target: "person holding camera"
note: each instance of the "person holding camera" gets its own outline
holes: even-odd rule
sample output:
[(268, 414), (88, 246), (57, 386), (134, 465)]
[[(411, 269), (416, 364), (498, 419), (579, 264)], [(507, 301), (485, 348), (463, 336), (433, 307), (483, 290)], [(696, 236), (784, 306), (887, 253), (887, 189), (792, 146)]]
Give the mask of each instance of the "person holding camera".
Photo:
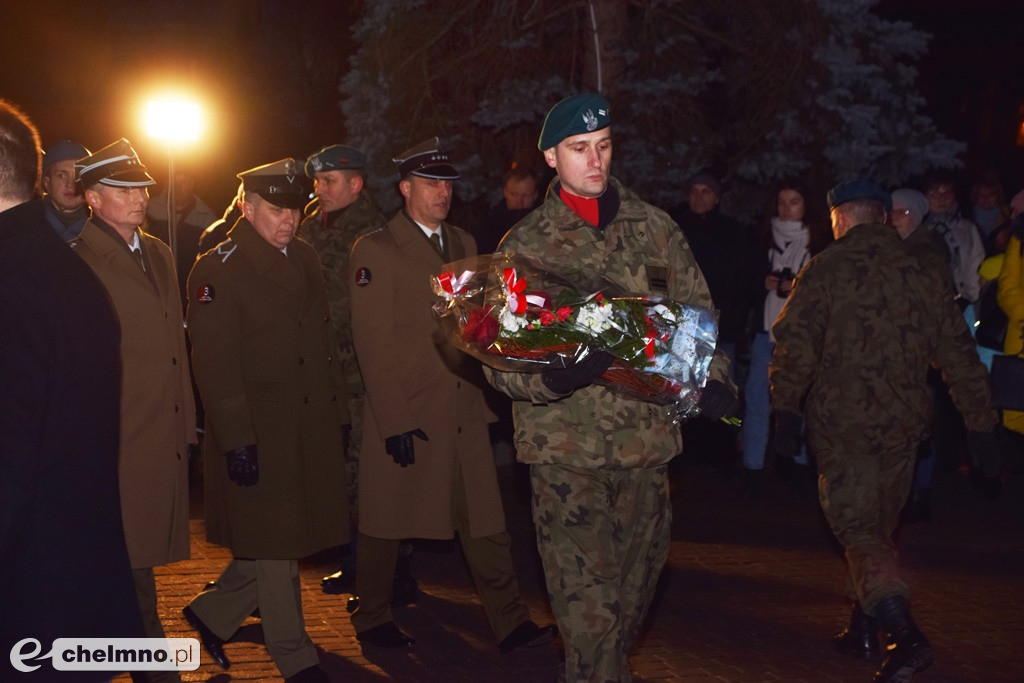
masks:
[[(768, 441), (771, 409), (770, 403), (768, 369), (775, 343), (770, 331), (791, 292), (794, 277), (809, 260), (829, 242), (828, 236), (818, 221), (809, 221), (806, 200), (807, 194), (797, 182), (781, 184), (776, 194), (775, 216), (765, 223), (758, 236), (766, 257), (763, 262), (765, 271), (763, 279), (763, 315), (754, 318), (760, 323), (751, 345), (750, 367), (745, 390), (746, 405), (743, 420), (743, 451), (742, 462), (744, 470), (743, 494), (754, 497), (759, 494)], [(803, 449), (794, 462), (807, 466), (807, 453)]]

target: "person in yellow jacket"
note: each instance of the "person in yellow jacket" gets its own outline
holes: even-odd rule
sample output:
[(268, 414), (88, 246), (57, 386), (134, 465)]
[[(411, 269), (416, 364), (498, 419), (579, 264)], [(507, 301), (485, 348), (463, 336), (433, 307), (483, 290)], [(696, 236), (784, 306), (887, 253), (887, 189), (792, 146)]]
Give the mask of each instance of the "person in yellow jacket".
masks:
[[(1007, 332), (1004, 342), (1003, 352), (1008, 355), (1018, 355), (1024, 351), (1024, 269), (1022, 269), (1022, 257), (1024, 257), (1024, 224), (1019, 224), (1015, 229), (1007, 247), (1002, 268), (999, 275), (998, 303), (1008, 318)], [(1005, 427), (1019, 433), (1024, 434), (1024, 412), (1019, 411), (1003, 410), (1003, 423)]]

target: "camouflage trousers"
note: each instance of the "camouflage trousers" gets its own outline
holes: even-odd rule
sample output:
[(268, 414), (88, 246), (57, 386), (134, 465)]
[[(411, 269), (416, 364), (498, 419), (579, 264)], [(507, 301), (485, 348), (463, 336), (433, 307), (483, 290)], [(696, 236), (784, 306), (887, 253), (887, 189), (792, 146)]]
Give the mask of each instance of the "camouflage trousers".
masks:
[(358, 471), (364, 420), (363, 415), (365, 395), (349, 395), (348, 406), (351, 423), (348, 441), (345, 448), (344, 459), (347, 477), (347, 492), (349, 503), (350, 518), (353, 528), (358, 528)]
[(565, 646), (565, 681), (623, 682), (632, 680), (628, 656), (637, 639), (639, 630), (653, 599), (658, 578), (668, 556), (671, 520), (667, 467), (622, 469), (589, 469), (532, 464), (533, 516), (552, 609)]
[(862, 454), (818, 452), (819, 497), (823, 512), (835, 536), (845, 550), (852, 591), (866, 613), (873, 616), (876, 603), (887, 597), (909, 595), (909, 586), (899, 577), (898, 554), (892, 537), (897, 525), (900, 512), (908, 497), (913, 477), (916, 449), (902, 451)]

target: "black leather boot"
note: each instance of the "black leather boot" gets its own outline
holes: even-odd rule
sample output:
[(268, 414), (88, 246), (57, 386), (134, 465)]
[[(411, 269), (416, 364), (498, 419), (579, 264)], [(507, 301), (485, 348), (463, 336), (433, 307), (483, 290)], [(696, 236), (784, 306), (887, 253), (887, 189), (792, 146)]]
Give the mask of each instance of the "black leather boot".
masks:
[(865, 615), (859, 603), (855, 602), (852, 609), (849, 626), (833, 635), (833, 641), (836, 651), (859, 659), (870, 660), (877, 659), (880, 655), (877, 636), (878, 628), (878, 619)]
[(934, 658), (932, 647), (913, 621), (906, 599), (902, 596), (892, 596), (881, 601), (875, 608), (875, 612), (883, 628), (890, 634), (893, 645), (889, 650), (888, 655), (873, 679), (873, 683), (906, 683), (911, 681), (913, 674), (921, 671), (931, 664)]

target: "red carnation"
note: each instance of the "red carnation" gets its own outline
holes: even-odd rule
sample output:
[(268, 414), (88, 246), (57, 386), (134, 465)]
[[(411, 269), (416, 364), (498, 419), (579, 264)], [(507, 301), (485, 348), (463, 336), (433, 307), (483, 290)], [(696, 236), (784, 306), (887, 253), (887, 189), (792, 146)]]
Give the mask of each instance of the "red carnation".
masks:
[(540, 311), (539, 316), (540, 321), (542, 325), (546, 326), (550, 325), (556, 321), (556, 315), (550, 311), (545, 309)]
[(564, 306), (557, 309), (556, 313), (558, 322), (564, 322), (569, 318), (572, 313), (572, 308), (569, 306)]

